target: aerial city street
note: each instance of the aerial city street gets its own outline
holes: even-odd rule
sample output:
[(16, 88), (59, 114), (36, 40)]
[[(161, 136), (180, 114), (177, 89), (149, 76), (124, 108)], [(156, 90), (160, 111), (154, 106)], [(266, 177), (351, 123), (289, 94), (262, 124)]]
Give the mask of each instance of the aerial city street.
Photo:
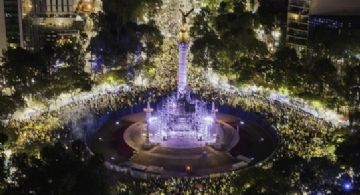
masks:
[(9, 195), (198, 195), (255, 195), (259, 194), (276, 195), (288, 194), (295, 195), (360, 194), (360, 1), (348, 0), (0, 0), (0, 194)]

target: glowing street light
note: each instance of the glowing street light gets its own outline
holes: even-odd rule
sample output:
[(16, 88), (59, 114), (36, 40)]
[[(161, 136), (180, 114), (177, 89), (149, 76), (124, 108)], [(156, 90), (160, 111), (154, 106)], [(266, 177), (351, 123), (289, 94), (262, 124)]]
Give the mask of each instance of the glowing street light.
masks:
[(347, 192), (351, 191), (353, 189), (353, 185), (352, 182), (348, 181), (344, 182), (342, 185), (342, 189)]

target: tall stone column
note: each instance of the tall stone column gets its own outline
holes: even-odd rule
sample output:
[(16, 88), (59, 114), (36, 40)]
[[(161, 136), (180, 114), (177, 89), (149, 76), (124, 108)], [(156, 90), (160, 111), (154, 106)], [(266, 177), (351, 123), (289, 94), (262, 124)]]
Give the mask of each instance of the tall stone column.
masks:
[(212, 109), (211, 107), (212, 116), (214, 119), (214, 123), (213, 125), (216, 130), (216, 140), (214, 146), (215, 149), (220, 150), (221, 150), (222, 146), (222, 137), (221, 133), (223, 130), (223, 126), (219, 121), (218, 123), (217, 118), (216, 116), (218, 111), (219, 110), (215, 108), (215, 104), (216, 103), (212, 102)]
[(187, 31), (187, 27), (186, 20), (182, 25), (180, 31), (178, 35), (178, 45), (179, 53), (178, 72), (178, 88), (177, 86), (178, 95), (181, 96), (185, 94), (186, 93), (187, 81), (187, 73), (188, 67), (187, 69), (188, 58), (188, 54), (190, 38), (188, 33)]
[(189, 44), (186, 42), (179, 42), (178, 44), (179, 52), (179, 56), (178, 75), (178, 93), (181, 94), (181, 95), (186, 93), (187, 81), (187, 60)]
[(150, 141), (150, 129), (149, 125), (150, 127), (149, 121), (151, 117), (151, 112), (152, 114), (153, 110), (150, 105), (150, 102), (147, 102), (147, 106), (148, 107), (144, 108), (144, 112), (146, 113), (145, 121), (146, 125), (146, 134), (145, 139), (144, 148), (147, 149), (151, 148), (152, 145)]

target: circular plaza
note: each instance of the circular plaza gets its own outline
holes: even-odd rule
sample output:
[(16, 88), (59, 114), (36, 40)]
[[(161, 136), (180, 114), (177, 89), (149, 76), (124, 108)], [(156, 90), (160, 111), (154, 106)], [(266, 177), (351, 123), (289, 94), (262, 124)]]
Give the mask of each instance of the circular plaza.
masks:
[(218, 113), (217, 122), (220, 127), (221, 135), (219, 145), (202, 142), (184, 133), (170, 136), (167, 140), (151, 145), (151, 147), (145, 147), (147, 131), (146, 133), (145, 113), (137, 113), (116, 117), (108, 121), (93, 135), (89, 141), (89, 146), (94, 153), (100, 153), (104, 155), (109, 167), (115, 170), (121, 170), (134, 176), (145, 175), (153, 175), (165, 177), (180, 176), (190, 177), (193, 176), (197, 177), (201, 176), (220, 175), (231, 171), (235, 171), (261, 162), (267, 159), (274, 151), (277, 148), (278, 142), (277, 136), (275, 131), (260, 125), (253, 121), (249, 120), (245, 120), (237, 116), (224, 113)]

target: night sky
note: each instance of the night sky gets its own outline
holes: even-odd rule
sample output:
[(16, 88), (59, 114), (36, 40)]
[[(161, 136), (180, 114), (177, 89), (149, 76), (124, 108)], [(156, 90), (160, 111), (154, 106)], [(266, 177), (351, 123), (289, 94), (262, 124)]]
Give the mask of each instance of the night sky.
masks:
[(360, 15), (360, 0), (313, 0), (312, 3), (311, 13), (314, 15), (327, 15), (331, 14), (348, 15)]

